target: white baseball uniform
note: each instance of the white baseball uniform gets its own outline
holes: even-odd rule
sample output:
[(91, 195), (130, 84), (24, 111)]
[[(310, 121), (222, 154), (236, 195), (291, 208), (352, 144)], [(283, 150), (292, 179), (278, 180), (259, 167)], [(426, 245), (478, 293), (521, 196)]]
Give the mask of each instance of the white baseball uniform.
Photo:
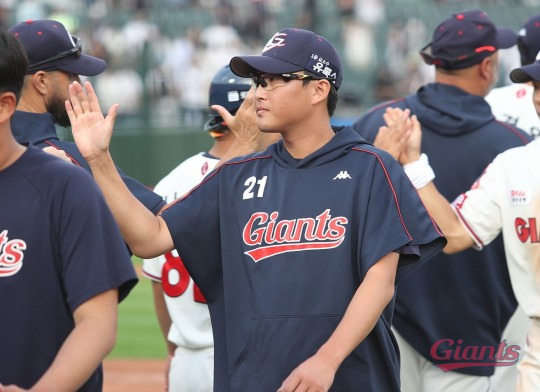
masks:
[(519, 373), (518, 391), (536, 391), (540, 383), (540, 208), (540, 140), (537, 139), (526, 146), (510, 149), (498, 155), (468, 192), (459, 196), (452, 204), (457, 214), (473, 239), (478, 249), (489, 243), (502, 231), (511, 282), (518, 302), (527, 316), (531, 319), (526, 348), (522, 353), (522, 360), (518, 367)]
[[(155, 281), (162, 283), (166, 304), (172, 323), (167, 339), (178, 346), (172, 359), (169, 375), (169, 392), (211, 392), (213, 388), (213, 366), (214, 354), (212, 329), (208, 308), (202, 295), (190, 277), (176, 251), (176, 249), (162, 256), (143, 260), (143, 275)], [(157, 184), (154, 191), (163, 197), (168, 203), (184, 195), (202, 180), (215, 166), (220, 160), (202, 152), (187, 159), (174, 169)]]
[(513, 84), (493, 89), (490, 92), (485, 98), (490, 105), (493, 113), (496, 119), (513, 125), (520, 128), (528, 133), (535, 138), (540, 137), (540, 119), (535, 109), (532, 98), (534, 88), (529, 84)]

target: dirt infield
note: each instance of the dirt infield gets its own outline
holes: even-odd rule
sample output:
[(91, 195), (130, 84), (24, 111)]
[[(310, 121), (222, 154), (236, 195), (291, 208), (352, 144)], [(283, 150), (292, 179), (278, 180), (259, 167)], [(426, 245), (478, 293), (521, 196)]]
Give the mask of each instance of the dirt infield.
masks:
[(104, 366), (104, 392), (159, 392), (164, 391), (165, 360), (125, 359), (106, 359), (103, 364)]

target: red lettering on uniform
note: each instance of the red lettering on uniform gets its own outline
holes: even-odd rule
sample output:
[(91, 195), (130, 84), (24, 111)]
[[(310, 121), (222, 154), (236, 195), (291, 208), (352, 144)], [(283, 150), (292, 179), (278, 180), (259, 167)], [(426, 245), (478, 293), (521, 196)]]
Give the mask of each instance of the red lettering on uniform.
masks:
[[(164, 293), (168, 296), (173, 298), (178, 297), (184, 294), (188, 288), (191, 277), (180, 257), (170, 252), (168, 252), (164, 255), (166, 260), (162, 268), (162, 285)], [(194, 282), (193, 285), (193, 301), (201, 303), (206, 303), (207, 301), (198, 287)], [(179, 274), (179, 282), (171, 283), (170, 274), (174, 270)]]
[(22, 240), (18, 239), (9, 240), (7, 230), (3, 230), (0, 234), (0, 277), (12, 276), (18, 272), (22, 268), (24, 256), (24, 252), (27, 248), (26, 242)]
[(329, 208), (315, 218), (300, 218), (292, 220), (278, 221), (279, 213), (275, 211), (270, 214), (270, 221), (267, 214), (259, 212), (252, 214), (244, 228), (243, 233), (244, 242), (249, 246), (261, 245), (263, 238), (266, 245), (246, 252), (255, 261), (281, 253), (304, 250), (327, 249), (339, 246), (343, 241), (346, 231), (345, 225), (349, 222), (346, 217), (340, 217), (332, 218)]
[(524, 243), (530, 240), (531, 243), (538, 243), (540, 238), (537, 225), (536, 218), (529, 218), (526, 220), (519, 217), (515, 219), (515, 225), (516, 233), (520, 241)]

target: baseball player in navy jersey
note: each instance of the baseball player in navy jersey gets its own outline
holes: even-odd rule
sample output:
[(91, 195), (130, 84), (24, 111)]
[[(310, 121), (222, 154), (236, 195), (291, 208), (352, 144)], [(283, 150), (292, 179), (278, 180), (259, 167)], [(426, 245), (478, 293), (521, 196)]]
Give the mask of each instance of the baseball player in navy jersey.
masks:
[[(420, 155), (422, 132), (419, 122), (413, 119), (412, 132), (408, 133), (408, 143), (399, 158), (411, 180), (448, 239), (448, 244), (444, 250), (448, 253), (458, 252), (470, 247), (481, 250), (502, 233), (511, 281), (518, 302), (530, 320), (526, 347), (512, 346), (503, 355), (497, 354), (497, 362), (515, 364), (521, 355), (522, 359), (518, 366), (519, 374), (516, 392), (536, 392), (540, 384), (540, 277), (538, 273), (540, 265), (540, 231), (537, 219), (540, 208), (540, 179), (538, 173), (540, 150), (540, 140), (535, 140), (526, 146), (510, 149), (498, 155), (468, 191), (460, 195), (450, 204), (432, 183), (435, 175), (427, 160)], [(534, 89), (533, 103), (540, 114), (540, 59), (533, 64), (513, 70), (509, 77), (516, 83), (533, 83)], [(396, 124), (407, 118), (396, 113), (390, 121)]]
[[(70, 124), (65, 109), (65, 102), (68, 98), (68, 85), (75, 80), (80, 81), (79, 75), (94, 76), (104, 71), (106, 64), (104, 60), (82, 53), (82, 44), (79, 38), (70, 34), (60, 22), (52, 20), (29, 20), (17, 24), (8, 30), (21, 42), (26, 51), (29, 61), (20, 100), (11, 122), (12, 131), (18, 142), (25, 144), (30, 143), (42, 149), (49, 147), (64, 151), (75, 164), (89, 171), (90, 169), (73, 142), (59, 140), (54, 124), (66, 127)], [(122, 178), (132, 193), (152, 212), (157, 213), (165, 204), (160, 196), (152, 192), (141, 183), (121, 172)]]
[(280, 133), (282, 139), (263, 152), (241, 157), (222, 164), (184, 197), (176, 201), (157, 217), (148, 212), (126, 189), (116, 171), (108, 149), (118, 105), (113, 105), (104, 119), (91, 83), (70, 85), (70, 101), (66, 104), (76, 142), (110, 204), (126, 240), (136, 254), (145, 257), (153, 257), (176, 248), (192, 278), (206, 298), (211, 314), (215, 348), (214, 391), (399, 391), (399, 364), (397, 348), (390, 327), (395, 286), (407, 273), (439, 251), (446, 242), (425, 210), (415, 190), (395, 160), (388, 154), (367, 143), (350, 128), (333, 129), (330, 124), (342, 78), (340, 59), (333, 45), (324, 38), (306, 30), (287, 28), (275, 34), (266, 45), (261, 56), (242, 56), (231, 59), (231, 69), (239, 76), (251, 76), (256, 87), (254, 96), (258, 128), (265, 133)]
[(32, 146), (23, 146), (16, 141), (10, 130), (10, 120), (15, 110), (28, 61), (23, 48), (11, 34), (0, 32), (0, 299), (0, 318), (2, 325), (0, 336), (0, 388), (1, 392), (38, 391), (101, 391), (103, 377), (100, 363), (113, 347), (116, 337), (117, 305), (130, 291), (137, 279), (122, 237), (101, 193), (88, 173)]
[[(143, 260), (143, 275), (151, 279), (158, 318), (168, 346), (170, 363), (167, 376), (169, 391), (174, 392), (213, 392), (213, 372), (214, 354), (212, 330), (209, 311), (204, 297), (189, 275), (176, 250), (155, 258)], [(175, 168), (156, 185), (153, 191), (162, 196), (166, 202), (171, 202), (185, 194), (201, 181), (206, 175), (212, 171), (221, 158), (229, 149), (235, 138), (234, 133), (229, 130), (222, 117), (213, 110), (204, 128), (214, 139), (212, 147), (206, 152), (201, 152), (187, 159)], [(251, 87), (251, 79), (241, 78), (233, 74), (228, 65), (218, 71), (211, 82), (209, 94), (209, 106), (220, 105), (232, 115), (236, 113)]]
[[(509, 85), (493, 89), (486, 97), (486, 101), (490, 104), (493, 114), (498, 120), (503, 121), (523, 129), (536, 139), (540, 134), (540, 120), (532, 102), (533, 88), (530, 83), (515, 83)], [(521, 64), (523, 66), (534, 63), (537, 54), (540, 50), (540, 14), (536, 14), (527, 20), (518, 31), (518, 46)]]
[[(419, 119), (424, 129), (422, 147), (429, 157), (437, 176), (435, 182), (445, 196), (451, 200), (469, 187), (497, 154), (509, 148), (525, 145), (531, 139), (527, 134), (511, 125), (496, 121), (484, 97), (498, 78), (498, 49), (513, 46), (518, 36), (509, 29), (497, 28), (483, 11), (473, 10), (455, 14), (438, 25), (434, 31), (432, 41), (421, 51), (427, 63), (435, 66), (435, 81), (422, 86), (417, 92), (406, 97), (383, 103), (370, 110), (356, 121), (352, 128), (377, 145), (376, 135), (379, 127), (385, 124), (384, 115), (389, 107), (407, 109)], [(488, 358), (480, 358), (479, 363), (453, 367), (457, 359), (443, 355), (438, 350), (440, 339), (462, 340), (466, 346), (498, 347), (503, 340), (502, 333), (516, 307), (516, 301), (510, 282), (502, 239), (498, 238), (481, 253), (469, 250), (456, 255), (440, 254), (399, 285), (393, 322), (402, 357), (401, 376), (403, 392), (461, 392), (492, 391), (492, 378), (496, 365)], [(509, 366), (509, 371), (517, 375), (516, 366)]]

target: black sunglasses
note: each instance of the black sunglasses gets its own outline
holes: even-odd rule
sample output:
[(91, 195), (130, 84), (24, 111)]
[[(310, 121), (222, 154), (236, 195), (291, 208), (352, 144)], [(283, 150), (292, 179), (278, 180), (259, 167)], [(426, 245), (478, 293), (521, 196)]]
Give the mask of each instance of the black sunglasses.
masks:
[[(280, 87), (282, 85), (279, 81), (288, 82), (292, 80), (320, 80), (328, 78), (318, 77), (306, 74), (287, 73), (281, 74), (272, 75), (268, 74), (255, 74), (253, 73), (249, 75), (254, 85), (257, 87), (262, 86), (264, 89), (271, 90), (276, 87)], [(277, 78), (279, 83), (275, 84), (276, 80)]]
[(449, 67), (459, 63), (467, 59), (480, 54), (486, 51), (492, 53), (496, 52), (496, 48), (492, 46), (488, 46), (476, 49), (475, 51), (464, 54), (454, 58), (437, 57), (433, 57), (431, 50), (431, 43), (421, 49), (420, 54), (425, 62), (429, 65), (432, 65), (444, 67)]
[(75, 45), (74, 47), (66, 51), (64, 51), (52, 57), (30, 65), (28, 66), (28, 70), (36, 70), (36, 68), (53, 61), (61, 59), (69, 56), (73, 56), (80, 57), (82, 51), (82, 47), (80, 38), (72, 35)]

